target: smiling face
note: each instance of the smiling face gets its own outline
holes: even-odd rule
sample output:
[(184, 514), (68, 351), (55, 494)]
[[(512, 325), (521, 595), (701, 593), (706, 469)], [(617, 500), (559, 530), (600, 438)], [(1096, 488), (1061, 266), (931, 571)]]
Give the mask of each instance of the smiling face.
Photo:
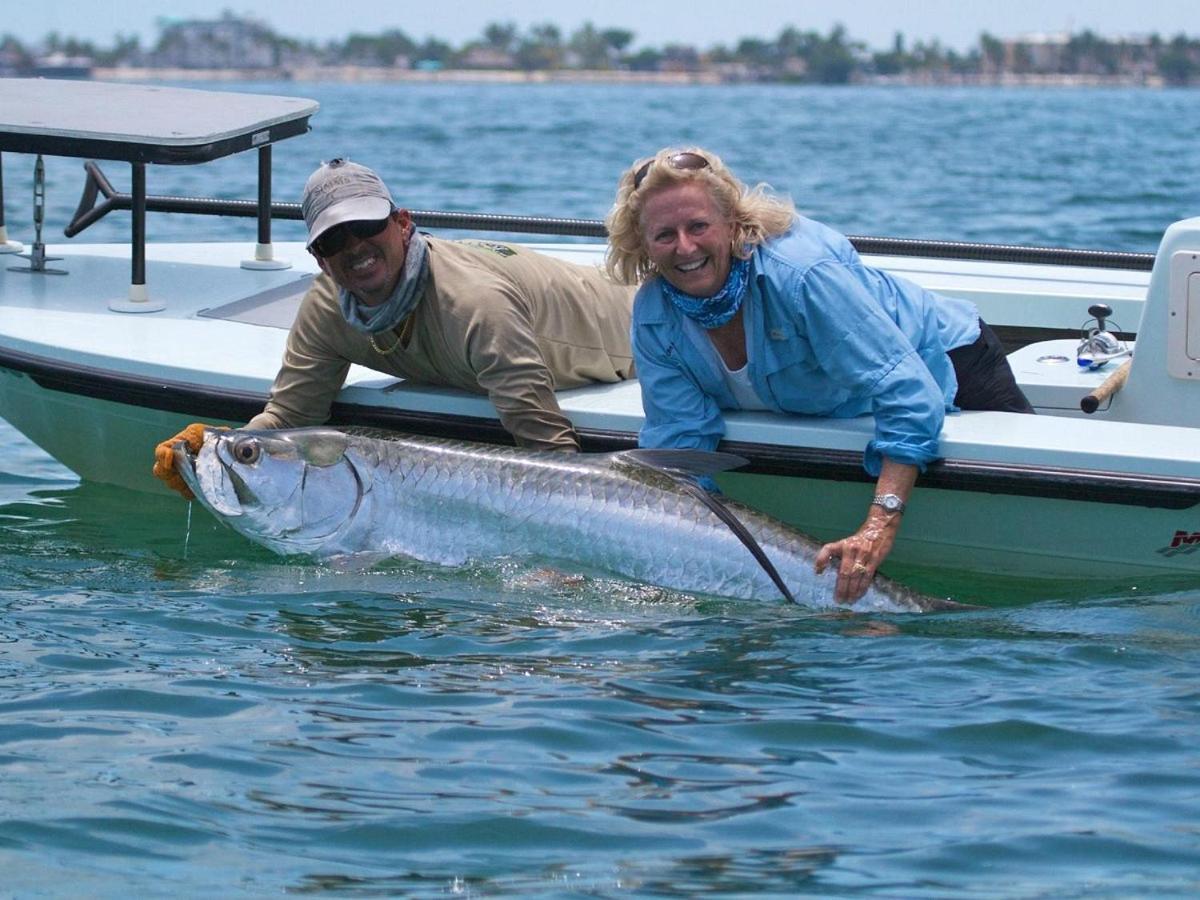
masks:
[(704, 186), (696, 181), (684, 181), (657, 190), (644, 200), (641, 215), (641, 229), (646, 251), (654, 267), (677, 289), (697, 297), (709, 297), (721, 290), (730, 272), (733, 227)]
[(347, 230), (345, 245), (339, 252), (328, 257), (316, 255), (319, 265), (339, 286), (353, 294), (365, 305), (374, 306), (384, 302), (395, 288), (404, 270), (408, 238), (411, 228), (411, 217), (406, 209), (392, 211), (387, 227), (374, 236), (362, 239)]

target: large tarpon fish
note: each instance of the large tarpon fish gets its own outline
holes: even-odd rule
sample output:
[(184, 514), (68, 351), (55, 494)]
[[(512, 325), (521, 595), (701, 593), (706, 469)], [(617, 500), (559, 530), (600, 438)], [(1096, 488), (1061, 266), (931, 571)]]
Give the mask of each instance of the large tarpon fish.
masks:
[[(786, 599), (815, 607), (847, 607), (834, 601), (835, 566), (816, 576), (813, 563), (821, 544), (789, 526), (737, 503), (716, 499), (695, 484), (693, 476), (708, 475), (745, 463), (736, 455), (698, 451), (642, 450), (592, 454), (543, 452), (373, 431), (308, 428), (277, 431), (207, 430), (197, 454), (183, 441), (175, 446), (176, 467), (200, 502), (221, 520), (251, 540), (282, 554), (308, 554), (320, 559), (359, 554), (379, 559), (397, 555), (450, 566), (501, 557), (522, 557), (602, 571), (675, 590), (747, 599)], [(849, 608), (862, 611), (925, 611), (958, 605), (922, 596), (878, 575), (867, 594)]]

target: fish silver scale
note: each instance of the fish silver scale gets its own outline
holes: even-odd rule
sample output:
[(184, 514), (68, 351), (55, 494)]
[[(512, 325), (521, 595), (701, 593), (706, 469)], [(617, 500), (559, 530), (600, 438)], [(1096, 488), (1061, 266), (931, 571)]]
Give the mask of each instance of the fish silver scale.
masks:
[[(230, 467), (244, 486), (241, 495), (288, 497), (286, 484), (256, 484), (256, 480), (294, 478), (304, 499), (289, 502), (318, 510), (322, 522), (336, 518), (331, 510), (346, 509), (345, 520), (327, 535), (305, 535), (302, 526), (286, 534), (271, 534), (272, 522), (302, 518), (295, 509), (258, 509), (244, 496), (241, 516), (228, 517), (208, 503), (198, 485), (215, 483), (183, 472), (204, 505), (248, 537), (282, 553), (304, 552), (323, 558), (356, 554), (403, 555), (448, 566), (501, 557), (533, 558), (543, 562), (610, 573), (672, 589), (746, 599), (778, 600), (781, 592), (737, 535), (674, 475), (646, 465), (625, 454), (569, 454), (480, 445), (446, 439), (315, 428), (267, 432), (208, 432), (201, 452), (185, 468)], [(815, 607), (833, 607), (834, 570), (817, 577), (812, 564), (821, 544), (789, 526), (736, 503), (726, 502), (768, 555), (798, 602)], [(929, 599), (880, 577), (854, 610), (911, 611), (932, 608)], [(258, 440), (263, 456), (255, 465), (244, 465), (215, 447), (247, 438)], [(359, 486), (358, 498), (317, 496), (323, 491), (345, 491), (353, 480), (329, 466), (350, 466)], [(301, 459), (317, 458), (322, 465), (286, 461), (298, 451)]]

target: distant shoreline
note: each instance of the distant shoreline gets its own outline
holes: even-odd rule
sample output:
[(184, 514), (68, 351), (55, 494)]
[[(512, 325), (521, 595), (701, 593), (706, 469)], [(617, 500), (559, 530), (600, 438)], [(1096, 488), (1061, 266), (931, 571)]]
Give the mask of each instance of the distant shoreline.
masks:
[[(684, 85), (787, 84), (779, 81), (760, 81), (743, 76), (732, 76), (716, 71), (678, 72), (561, 69), (557, 70), (460, 69), (422, 70), (353, 66), (313, 66), (270, 69), (222, 69), (99, 67), (92, 70), (91, 77), (96, 80), (127, 81), (188, 81), (205, 82), (272, 81), (359, 83), (454, 83), (533, 84), (566, 83)], [(1162, 76), (1025, 74), (1005, 73), (990, 74), (916, 73), (900, 76), (874, 76), (855, 81), (851, 85), (925, 87), (1131, 87), (1160, 89), (1166, 86)]]
[(314, 66), (273, 69), (204, 69), (119, 67), (115, 68), (95, 68), (91, 75), (95, 80), (178, 81), (274, 81), (372, 83), (401, 82), (432, 83), (501, 83), (524, 84), (560, 83), (679, 84), (719, 84), (728, 82), (716, 72), (646, 72), (622, 70), (504, 70), (464, 69), (422, 70), (353, 66)]

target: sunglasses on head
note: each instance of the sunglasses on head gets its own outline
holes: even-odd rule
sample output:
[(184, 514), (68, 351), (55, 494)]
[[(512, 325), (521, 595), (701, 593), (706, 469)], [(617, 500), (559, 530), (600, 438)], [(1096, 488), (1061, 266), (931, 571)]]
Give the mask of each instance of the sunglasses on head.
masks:
[[(681, 152), (672, 155), (666, 159), (667, 164), (676, 169), (691, 170), (699, 170), (709, 167), (709, 161), (700, 154), (692, 152)], [(656, 160), (651, 159), (638, 169), (634, 176), (633, 189), (636, 193)]]
[(325, 258), (335, 256), (345, 248), (349, 234), (362, 241), (377, 236), (386, 228), (391, 215), (380, 220), (358, 220), (341, 223), (327, 230), (311, 244), (312, 249)]

